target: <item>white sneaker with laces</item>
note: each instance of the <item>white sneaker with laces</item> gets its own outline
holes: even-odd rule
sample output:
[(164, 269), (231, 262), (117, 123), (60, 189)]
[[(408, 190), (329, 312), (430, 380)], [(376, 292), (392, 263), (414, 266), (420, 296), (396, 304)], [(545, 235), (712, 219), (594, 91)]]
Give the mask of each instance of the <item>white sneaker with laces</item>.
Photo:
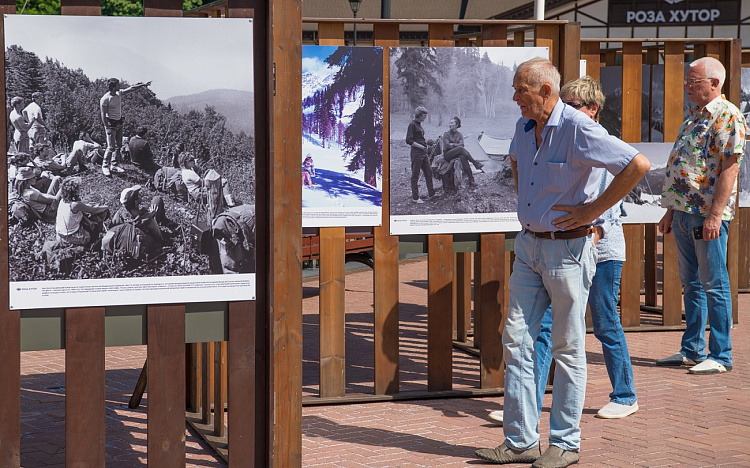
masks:
[(502, 410), (495, 410), (497, 411), (492, 411), (488, 416), (489, 419), (497, 423), (502, 424), (503, 424), (504, 411)]
[(102, 171), (104, 175), (108, 177), (111, 176), (111, 173), (109, 168), (105, 166), (102, 166)]
[(111, 171), (117, 173), (124, 173), (125, 171), (125, 170), (117, 165), (112, 165), (111, 167)]
[(639, 407), (637, 403), (630, 405), (625, 405), (612, 402), (610, 402), (600, 409), (596, 415), (597, 418), (608, 419), (618, 419), (626, 417), (638, 411)]
[(421, 204), (425, 202), (421, 199), (414, 199), (412, 200), (414, 203)]
[(714, 374), (727, 372), (732, 370), (732, 366), (726, 366), (722, 364), (717, 362), (710, 358), (708, 358), (702, 362), (692, 367), (688, 371), (688, 373), (695, 374)]

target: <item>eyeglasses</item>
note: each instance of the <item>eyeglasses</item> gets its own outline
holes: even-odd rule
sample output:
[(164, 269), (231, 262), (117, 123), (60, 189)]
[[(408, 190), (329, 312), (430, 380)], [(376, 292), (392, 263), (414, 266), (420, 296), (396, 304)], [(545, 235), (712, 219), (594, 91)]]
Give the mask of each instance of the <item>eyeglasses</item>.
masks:
[(685, 86), (689, 86), (691, 87), (696, 85), (701, 82), (705, 81), (709, 81), (713, 79), (711, 78), (702, 78), (704, 79), (687, 80), (683, 80), (683, 85)]
[(585, 103), (577, 103), (565, 102), (563, 103), (577, 110), (579, 110), (583, 107), (587, 106), (589, 104)]

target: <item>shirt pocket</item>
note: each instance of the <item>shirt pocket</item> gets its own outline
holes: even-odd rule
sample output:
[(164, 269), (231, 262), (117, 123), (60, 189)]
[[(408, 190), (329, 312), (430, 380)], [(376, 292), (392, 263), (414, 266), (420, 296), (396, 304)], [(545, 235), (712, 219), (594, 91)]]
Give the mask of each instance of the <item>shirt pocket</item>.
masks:
[(574, 178), (574, 169), (572, 169), (568, 163), (559, 163), (547, 162), (547, 185), (545, 188), (550, 191), (559, 193), (566, 192), (570, 187)]

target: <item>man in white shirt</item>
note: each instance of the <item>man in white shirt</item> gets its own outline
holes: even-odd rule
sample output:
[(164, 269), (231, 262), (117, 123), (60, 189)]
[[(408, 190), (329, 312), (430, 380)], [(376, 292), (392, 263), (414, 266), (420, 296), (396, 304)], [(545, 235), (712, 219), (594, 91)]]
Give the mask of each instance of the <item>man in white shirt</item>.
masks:
[[(116, 165), (122, 158), (120, 149), (123, 139), (123, 127), (124, 117), (122, 113), (122, 96), (123, 96), (137, 89), (148, 86), (151, 82), (136, 84), (124, 89), (119, 88), (120, 84), (118, 79), (111, 77), (108, 81), (108, 87), (109, 91), (100, 99), (100, 106), (102, 122), (105, 128), (107, 147), (102, 165), (102, 171), (105, 176), (110, 176), (112, 171), (120, 173), (125, 171)], [(112, 154), (115, 154), (115, 158), (112, 162)]]

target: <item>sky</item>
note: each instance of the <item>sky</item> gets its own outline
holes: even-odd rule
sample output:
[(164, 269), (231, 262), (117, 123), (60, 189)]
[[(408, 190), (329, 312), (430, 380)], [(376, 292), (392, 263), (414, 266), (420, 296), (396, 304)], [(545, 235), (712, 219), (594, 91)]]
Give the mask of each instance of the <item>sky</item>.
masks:
[(339, 67), (337, 66), (331, 68), (323, 61), (328, 57), (340, 46), (311, 46), (307, 45), (303, 46), (302, 73), (313, 73), (322, 77), (338, 71)]
[(47, 57), (60, 61), (66, 68), (81, 69), (91, 79), (115, 77), (133, 83), (152, 81), (150, 89), (162, 100), (176, 96), (187, 95), (213, 89), (229, 89), (253, 91), (252, 34), (252, 19), (109, 17), (72, 16), (4, 15), (5, 46), (17, 45), (28, 51), (36, 53), (43, 61)]

